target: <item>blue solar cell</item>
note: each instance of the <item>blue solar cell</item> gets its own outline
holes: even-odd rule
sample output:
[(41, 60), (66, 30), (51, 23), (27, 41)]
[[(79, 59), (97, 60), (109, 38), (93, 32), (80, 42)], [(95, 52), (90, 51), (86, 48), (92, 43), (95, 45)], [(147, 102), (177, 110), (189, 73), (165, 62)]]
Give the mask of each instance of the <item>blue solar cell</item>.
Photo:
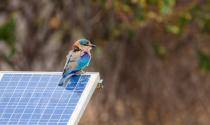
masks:
[(11, 81), (19, 81), (20, 80), (22, 75), (20, 74), (15, 74), (11, 79)]
[(2, 82), (6, 82), (10, 81), (11, 77), (10, 77), (6, 75), (4, 75), (4, 76), (1, 80)]
[(15, 109), (14, 113), (23, 113), (24, 109), (23, 107), (22, 109), (20, 105), (17, 109)]
[(61, 74), (20, 74), (16, 73), (14, 74), (4, 74), (0, 82), (0, 91), (2, 91), (0, 94), (0, 125), (9, 124), (29, 124), (27, 125), (36, 124), (52, 124), (66, 125), (68, 122), (89, 80), (92, 75), (75, 75), (69, 79), (69, 83), (66, 88), (66, 89), (57, 85), (61, 77)]
[(23, 76), (20, 81), (23, 82), (28, 82), (29, 81), (31, 77), (27, 76)]

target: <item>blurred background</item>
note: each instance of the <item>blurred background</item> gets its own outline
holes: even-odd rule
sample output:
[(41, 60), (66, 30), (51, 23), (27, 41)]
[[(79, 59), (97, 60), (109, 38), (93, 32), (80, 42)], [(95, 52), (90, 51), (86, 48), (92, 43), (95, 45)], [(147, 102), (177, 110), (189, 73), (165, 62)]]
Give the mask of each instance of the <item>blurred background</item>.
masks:
[(65, 61), (65, 57), (74, 41), (80, 38), (87, 38), (97, 45), (97, 49), (93, 51), (93, 61), (87, 71), (99, 71), (104, 81), (104, 89), (96, 91), (81, 120), (79, 125), (210, 125), (210, 35), (210, 0), (0, 0), (0, 70), (31, 71), (62, 71)]

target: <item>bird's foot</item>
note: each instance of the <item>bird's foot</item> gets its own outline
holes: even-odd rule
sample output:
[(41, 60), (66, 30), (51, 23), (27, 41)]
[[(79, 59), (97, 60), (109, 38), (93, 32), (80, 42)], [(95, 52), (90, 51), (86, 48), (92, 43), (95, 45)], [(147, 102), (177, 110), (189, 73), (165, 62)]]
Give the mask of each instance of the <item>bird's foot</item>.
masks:
[(85, 74), (86, 72), (82, 70), (81, 69), (82, 74)]
[(85, 74), (86, 72), (82, 70), (79, 71), (75, 74), (82, 75), (80, 74)]

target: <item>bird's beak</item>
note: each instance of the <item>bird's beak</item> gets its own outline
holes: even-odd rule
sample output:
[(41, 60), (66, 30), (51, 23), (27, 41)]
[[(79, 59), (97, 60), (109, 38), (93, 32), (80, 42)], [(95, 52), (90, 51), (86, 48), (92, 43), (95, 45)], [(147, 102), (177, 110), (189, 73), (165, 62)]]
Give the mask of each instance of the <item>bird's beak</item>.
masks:
[(92, 44), (89, 44), (90, 47), (95, 48), (96, 48), (96, 45)]

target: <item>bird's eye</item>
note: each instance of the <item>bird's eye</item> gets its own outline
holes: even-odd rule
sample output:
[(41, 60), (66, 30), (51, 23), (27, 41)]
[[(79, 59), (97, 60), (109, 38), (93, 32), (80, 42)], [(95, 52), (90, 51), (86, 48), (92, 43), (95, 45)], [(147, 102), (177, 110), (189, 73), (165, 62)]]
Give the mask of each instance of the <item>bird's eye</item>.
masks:
[(91, 41), (85, 40), (80, 40), (80, 44), (84, 46), (89, 46), (90, 42)]
[(83, 45), (85, 46), (89, 46), (90, 42), (87, 42)]

